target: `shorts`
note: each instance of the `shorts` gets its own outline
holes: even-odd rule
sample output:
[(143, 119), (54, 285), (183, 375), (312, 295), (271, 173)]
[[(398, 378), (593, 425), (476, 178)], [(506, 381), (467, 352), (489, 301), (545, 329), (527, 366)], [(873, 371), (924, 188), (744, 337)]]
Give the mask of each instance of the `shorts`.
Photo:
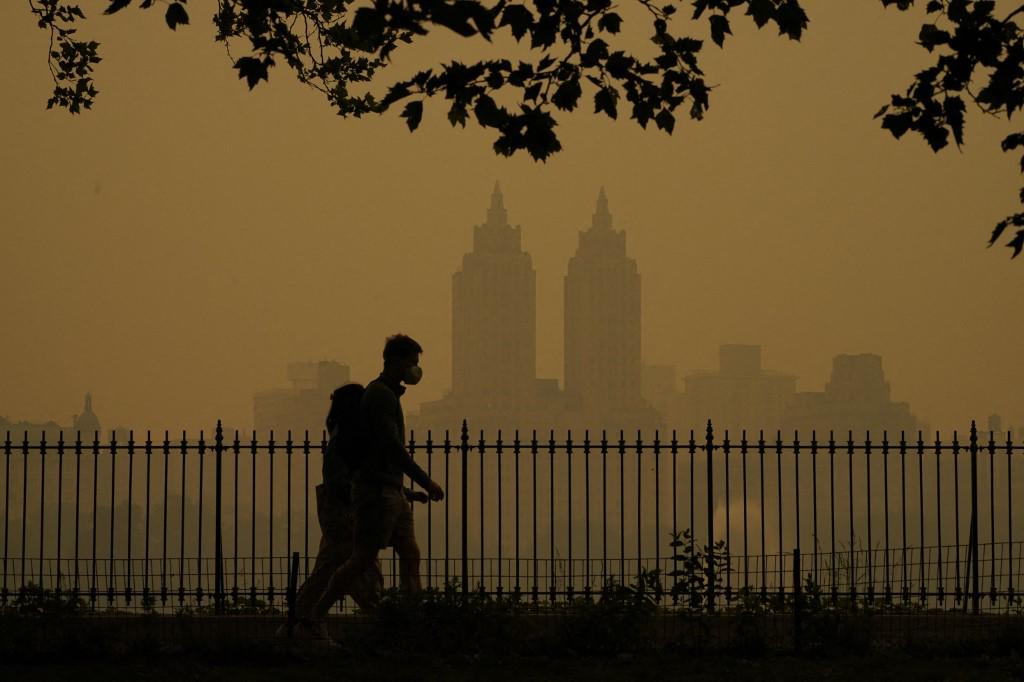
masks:
[(353, 486), (353, 519), (354, 527), (353, 540), (356, 545), (378, 549), (389, 546), (406, 547), (415, 542), (415, 538), (412, 509), (402, 490), (396, 487), (376, 484), (358, 483)]

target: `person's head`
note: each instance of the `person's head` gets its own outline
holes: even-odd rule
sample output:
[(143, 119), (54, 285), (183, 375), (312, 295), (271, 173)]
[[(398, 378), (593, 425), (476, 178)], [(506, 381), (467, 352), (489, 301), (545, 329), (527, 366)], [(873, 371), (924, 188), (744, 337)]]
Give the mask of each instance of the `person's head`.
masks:
[(422, 376), (422, 371), (419, 366), (419, 358), (423, 350), (419, 343), (407, 335), (397, 334), (387, 338), (383, 351), (384, 367), (385, 372), (395, 378), (409, 385), (413, 385), (419, 382)]

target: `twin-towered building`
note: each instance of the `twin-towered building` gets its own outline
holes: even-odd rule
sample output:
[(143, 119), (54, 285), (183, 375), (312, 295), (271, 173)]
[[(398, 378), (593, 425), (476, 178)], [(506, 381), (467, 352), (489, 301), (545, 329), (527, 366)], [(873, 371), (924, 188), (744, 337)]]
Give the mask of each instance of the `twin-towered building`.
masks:
[[(452, 277), (452, 387), (442, 399), (425, 403), (406, 420), (420, 441), (429, 428), (436, 441), (447, 430), (455, 436), (465, 418), (473, 433), (502, 431), (507, 441), (516, 429), (528, 438), (530, 430), (573, 429), (575, 438), (586, 428), (597, 438), (602, 430), (617, 440), (620, 428), (630, 440), (639, 430), (651, 436), (656, 428), (702, 431), (710, 418), (718, 431), (812, 431), (912, 431), (918, 424), (907, 403), (892, 402), (879, 355), (867, 354), (835, 356), (831, 379), (822, 392), (796, 392), (797, 376), (763, 368), (760, 345), (722, 345), (718, 369), (686, 372), (679, 391), (674, 367), (644, 367), (641, 356), (641, 277), (635, 260), (627, 255), (625, 232), (616, 228), (602, 189), (588, 228), (580, 232), (576, 252), (568, 261), (564, 282), (563, 380), (537, 377), (536, 274), (530, 254), (523, 247), (521, 227), (511, 225), (500, 189), (496, 184), (484, 222), (473, 228), (473, 245)], [(331, 362), (295, 363), (289, 366), (290, 387), (257, 393), (253, 404), (257, 432), (320, 431), (331, 389), (350, 380), (348, 367)]]
[(452, 389), (443, 399), (423, 404), (420, 413), (409, 420), (418, 429), (457, 429), (465, 418), (474, 430), (574, 428), (648, 430), (658, 427), (659, 415), (641, 397), (641, 281), (636, 262), (626, 254), (625, 233), (614, 229), (604, 190), (600, 192), (589, 229), (581, 232), (577, 252), (570, 260), (564, 284), (564, 390), (556, 380), (536, 377), (536, 275), (530, 255), (522, 249), (522, 228), (510, 225), (499, 186), (495, 186), (485, 222), (474, 227), (473, 250), (464, 256), (461, 270), (452, 275)]

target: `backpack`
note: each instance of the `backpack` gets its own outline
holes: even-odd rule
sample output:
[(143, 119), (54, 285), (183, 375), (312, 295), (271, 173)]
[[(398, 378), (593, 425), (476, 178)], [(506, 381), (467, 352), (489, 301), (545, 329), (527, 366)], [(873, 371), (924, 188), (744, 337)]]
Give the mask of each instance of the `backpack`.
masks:
[(347, 483), (362, 464), (365, 451), (365, 440), (360, 415), (360, 405), (365, 389), (363, 385), (356, 383), (350, 383), (337, 388), (331, 395), (331, 404), (326, 419), (326, 426), (330, 437), (323, 462), (323, 480), (330, 487), (332, 483)]

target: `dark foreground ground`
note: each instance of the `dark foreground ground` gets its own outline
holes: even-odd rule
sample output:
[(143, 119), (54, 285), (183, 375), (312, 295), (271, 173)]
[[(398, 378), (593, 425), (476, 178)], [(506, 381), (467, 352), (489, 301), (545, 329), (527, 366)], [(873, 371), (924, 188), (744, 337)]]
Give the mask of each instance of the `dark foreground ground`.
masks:
[(607, 659), (537, 658), (475, 659), (467, 658), (432, 659), (403, 657), (357, 658), (338, 656), (319, 656), (312, 659), (257, 665), (241, 663), (222, 665), (195, 662), (162, 660), (157, 664), (130, 663), (120, 664), (96, 663), (72, 665), (0, 665), (0, 678), (11, 680), (65, 680), (79, 682), (97, 680), (247, 680), (255, 681), (315, 680), (489, 680), (586, 680), (590, 682), (609, 680), (985, 680), (1024, 680), (1024, 665), (1019, 658), (936, 658), (867, 656), (822, 659), (774, 657), (753, 660), (716, 656), (703, 658), (662, 656)]

